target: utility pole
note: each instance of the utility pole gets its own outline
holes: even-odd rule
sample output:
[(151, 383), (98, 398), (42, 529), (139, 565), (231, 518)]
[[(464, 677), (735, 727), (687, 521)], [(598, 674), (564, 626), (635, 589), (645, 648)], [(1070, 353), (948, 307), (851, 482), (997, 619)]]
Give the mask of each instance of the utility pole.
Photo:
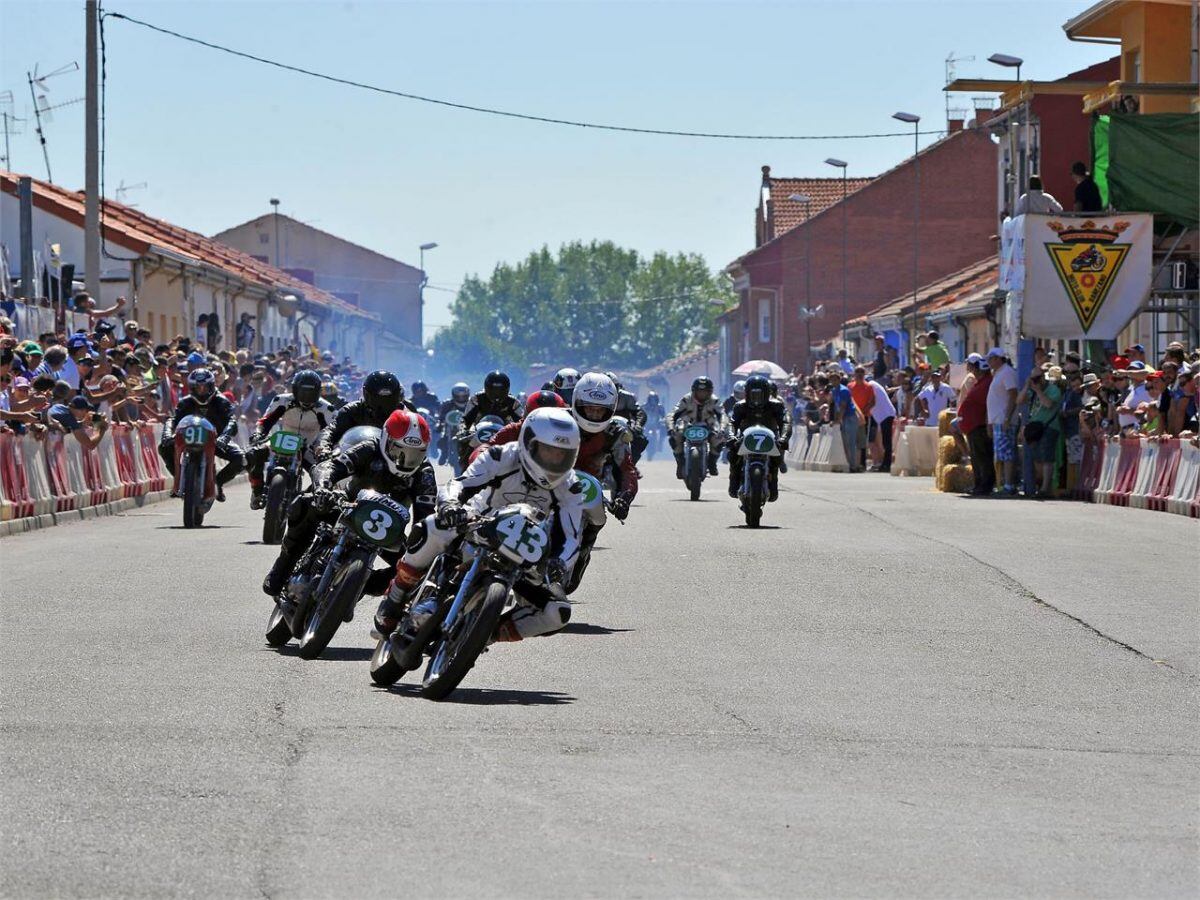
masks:
[(87, 292), (99, 303), (100, 297), (101, 236), (100, 231), (99, 90), (97, 41), (98, 19), (98, 0), (85, 0), (86, 24), (85, 97), (86, 132), (85, 141), (85, 283)]
[(39, 139), (42, 148), (47, 175), (47, 181), (53, 185), (53, 182), (46, 140), (42, 126), (41, 113), (34, 88), (34, 78), (32, 72), (27, 72), (27, 76), (29, 84), (30, 92), (33, 103), (35, 118), (35, 129)]

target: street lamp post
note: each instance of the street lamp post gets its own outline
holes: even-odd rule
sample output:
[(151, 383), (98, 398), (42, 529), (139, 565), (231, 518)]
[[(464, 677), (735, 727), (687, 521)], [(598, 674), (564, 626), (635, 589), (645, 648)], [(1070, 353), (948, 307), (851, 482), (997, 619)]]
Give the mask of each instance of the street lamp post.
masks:
[(920, 215), (920, 184), (919, 133), (920, 115), (901, 111), (893, 114), (893, 119), (914, 125), (914, 165), (915, 177), (914, 210), (913, 261), (913, 293), (912, 330), (910, 339), (909, 356), (910, 364), (913, 356), (912, 351), (915, 339), (917, 319), (917, 299), (919, 284), (919, 237)]
[[(1027, 100), (1023, 105), (1024, 133), (1024, 153), (1022, 159), (1024, 165), (1016, 165), (1016, 181), (1013, 192), (1013, 202), (1017, 198), (1033, 173), (1033, 168), (1030, 123), (1031, 110)], [(988, 57), (988, 62), (1007, 68), (1012, 68), (1016, 70), (1016, 82), (1020, 82), (1020, 70), (1024, 59), (1009, 54), (995, 53)], [(1015, 141), (1015, 128), (1010, 120), (1009, 133)], [(1014, 145), (1011, 140), (1010, 146)]]
[[(811, 268), (810, 259), (811, 237), (811, 229), (809, 225), (811, 204), (812, 198), (806, 194), (796, 193), (789, 195), (788, 199), (797, 202), (804, 203), (805, 247), (804, 265), (805, 269), (805, 310), (811, 310)], [(806, 342), (804, 358), (806, 372), (810, 367), (811, 347), (810, 319), (806, 316), (805, 320), (806, 330)]]
[(273, 208), (274, 230), (274, 240), (275, 258), (274, 263), (276, 268), (280, 268), (279, 224), (279, 208), (280, 200), (277, 198), (272, 198), (268, 201)]
[[(434, 249), (439, 246), (437, 242), (427, 242), (419, 245), (421, 278), (419, 284), (420, 324), (423, 330), (424, 287), (428, 281), (425, 271), (424, 260), (425, 251)], [(418, 341), (423, 345), (424, 341), (424, 336), (422, 332)]]
[(842, 312), (842, 339), (843, 347), (847, 347), (847, 322), (848, 318), (847, 299), (847, 262), (848, 224), (846, 202), (848, 192), (847, 177), (848, 162), (835, 158), (826, 158), (825, 164), (842, 169)]

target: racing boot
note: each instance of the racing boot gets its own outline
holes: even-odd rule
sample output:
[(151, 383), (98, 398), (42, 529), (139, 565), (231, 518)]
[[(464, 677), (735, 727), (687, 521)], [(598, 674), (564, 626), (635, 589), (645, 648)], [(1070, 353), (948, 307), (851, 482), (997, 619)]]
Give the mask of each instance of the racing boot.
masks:
[(677, 466), (676, 471), (676, 478), (681, 480), (685, 477), (684, 468), (684, 456), (680, 453), (676, 453), (675, 458)]
[(263, 592), (272, 597), (278, 597), (286, 584), (294, 567), (294, 559), (286, 550), (282, 549), (264, 579), (262, 587)]
[(397, 564), (395, 574), (388, 589), (375, 614), (372, 635), (378, 639), (391, 634), (396, 628), (403, 616), (404, 609), (410, 598), (410, 593), (419, 583), (423, 574), (402, 561)]
[(262, 482), (251, 483), (251, 494), (249, 504), (251, 510), (261, 510), (264, 506), (264, 488)]
[(778, 488), (778, 480), (777, 475), (774, 475), (768, 479), (768, 502), (774, 502), (778, 500), (779, 491)]
[(718, 475), (717, 458), (716, 454), (710, 454), (708, 457), (708, 465), (707, 467), (708, 475), (715, 477)]
[(729, 474), (729, 481), (728, 492), (730, 497), (734, 499), (738, 499), (740, 488), (740, 472), (739, 467), (731, 464)]

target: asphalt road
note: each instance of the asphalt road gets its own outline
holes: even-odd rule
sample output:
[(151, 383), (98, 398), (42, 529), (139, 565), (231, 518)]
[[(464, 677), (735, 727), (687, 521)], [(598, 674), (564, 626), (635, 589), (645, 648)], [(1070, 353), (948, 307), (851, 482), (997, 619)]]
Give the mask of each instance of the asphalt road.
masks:
[(368, 681), (369, 607), (340, 632), (324, 659), (312, 663), (267, 649), (261, 637), (269, 606), (257, 587), (274, 551), (256, 543), (260, 523), (238, 487), (201, 532), (182, 531), (177, 502), (0, 541), (0, 894), (7, 897), (654, 896), (1196, 896), (1198, 875), (1198, 523), (1163, 514), (1065, 503), (963, 499), (931, 493), (928, 480), (790, 472), (760, 531), (741, 529), (736, 508), (711, 481), (706, 502), (688, 503), (663, 463), (654, 463), (628, 525), (606, 529), (568, 633), (489, 651), (450, 703), (427, 703), (405, 688), (378, 690)]

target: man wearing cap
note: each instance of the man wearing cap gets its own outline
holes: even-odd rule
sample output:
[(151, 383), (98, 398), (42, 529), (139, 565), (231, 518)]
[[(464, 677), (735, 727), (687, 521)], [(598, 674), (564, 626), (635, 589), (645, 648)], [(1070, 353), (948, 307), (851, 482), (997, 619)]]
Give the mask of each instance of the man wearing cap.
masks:
[(1131, 361), (1139, 361), (1145, 364), (1145, 346), (1139, 343), (1126, 348), (1122, 354)]
[(1121, 429), (1138, 426), (1137, 411), (1140, 404), (1150, 402), (1151, 398), (1146, 385), (1146, 378), (1149, 371), (1143, 361), (1135, 360), (1129, 363), (1128, 368), (1118, 373), (1128, 378), (1130, 383), (1130, 388), (1117, 409), (1118, 424)]
[(1018, 388), (1016, 372), (1008, 362), (1003, 351), (995, 346), (987, 354), (987, 362), (992, 375), (986, 402), (987, 422), (992, 431), (994, 460), (1004, 465), (1004, 494), (1015, 497), (1016, 425), (1014, 418)]
[[(58, 401), (48, 409), (48, 416), (68, 433), (73, 435), (85, 450), (91, 450), (99, 444), (108, 428), (108, 420), (94, 412), (93, 408), (86, 398), (76, 395), (63, 402)], [(56, 400), (63, 393), (59, 386), (67, 383), (61, 381), (55, 384), (54, 393)]]

